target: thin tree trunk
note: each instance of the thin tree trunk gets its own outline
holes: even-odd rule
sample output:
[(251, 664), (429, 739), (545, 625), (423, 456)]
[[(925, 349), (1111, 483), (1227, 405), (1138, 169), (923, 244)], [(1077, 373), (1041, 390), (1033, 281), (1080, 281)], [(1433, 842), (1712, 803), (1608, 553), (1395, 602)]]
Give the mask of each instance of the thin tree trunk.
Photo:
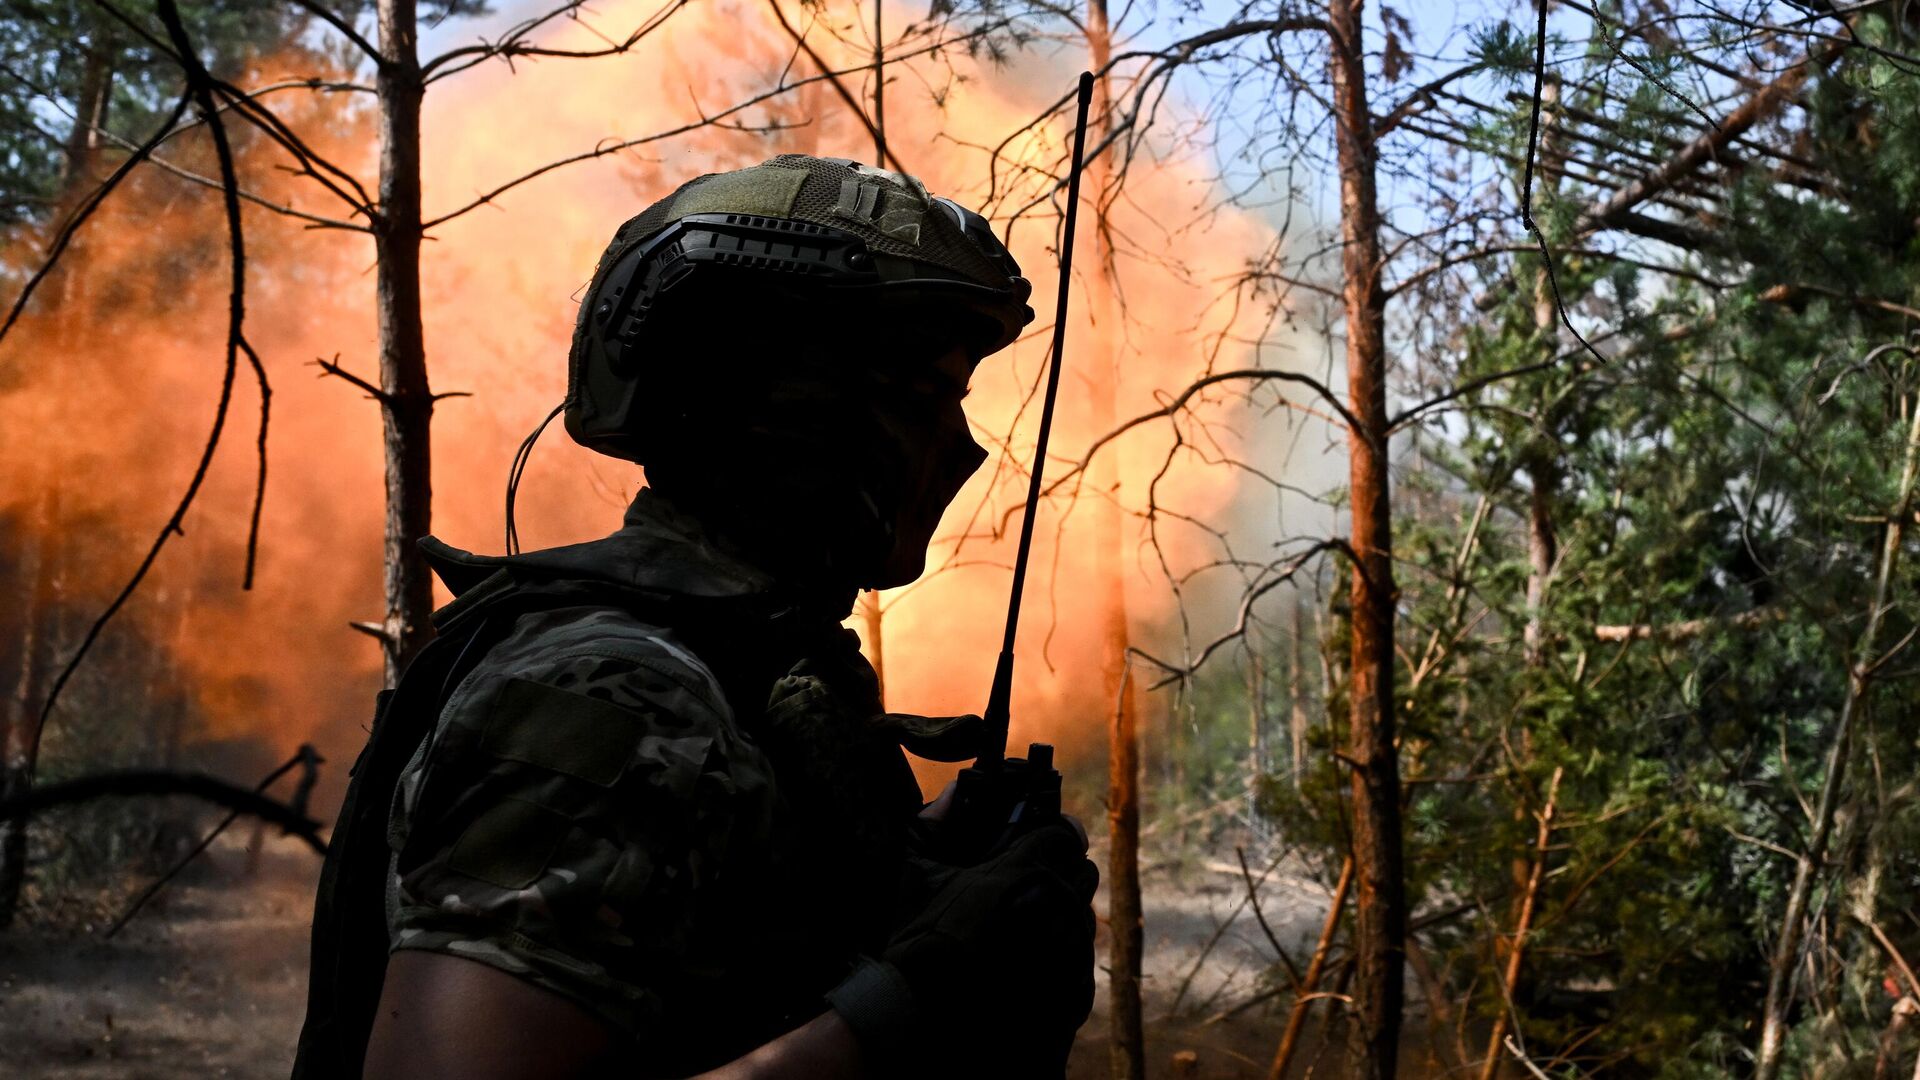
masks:
[(1303, 606), (1297, 595), (1293, 600), (1292, 611), (1290, 653), (1290, 718), (1291, 777), (1296, 790), (1302, 785), (1306, 769), (1306, 746), (1308, 730), (1308, 717), (1304, 645)]
[[(1528, 575), (1526, 583), (1526, 620), (1522, 631), (1523, 663), (1535, 676), (1547, 667), (1546, 630), (1547, 595), (1557, 556), (1557, 533), (1553, 505), (1559, 482), (1558, 440), (1552, 386), (1540, 387), (1524, 472), (1528, 479)], [(1509, 978), (1503, 987), (1510, 1003), (1519, 973), (1519, 952), (1531, 914), (1540, 857), (1517, 853), (1511, 865), (1515, 925), (1521, 928), (1505, 946)], [(1539, 360), (1548, 360), (1558, 348), (1558, 313), (1548, 266), (1542, 264), (1535, 273), (1533, 318), (1541, 343)], [(1543, 163), (1557, 160), (1559, 80), (1544, 78), (1541, 89), (1542, 111), (1539, 155)], [(1499, 1040), (1505, 1033), (1509, 1009), (1501, 1010), (1481, 1073), (1483, 1080), (1491, 1080), (1505, 1059)], [(1518, 734), (1518, 758), (1525, 764), (1533, 761), (1533, 724), (1523, 721)], [(1558, 187), (1551, 171), (1541, 176), (1542, 191), (1551, 199)], [(1514, 810), (1516, 819), (1523, 824), (1527, 809), (1523, 802)]]
[(884, 91), (884, 77), (885, 58), (883, 28), (884, 0), (873, 0), (873, 133), (875, 148), (875, 166), (882, 168), (886, 166), (888, 157), (885, 130)]
[(1144, 929), (1139, 870), (1139, 760), (1133, 684), (1124, 665), (1109, 719), (1109, 789), (1108, 793), (1109, 857), (1109, 976), (1110, 1070), (1115, 1080), (1143, 1080), (1145, 1075), (1144, 1016), (1141, 993)]
[[(1537, 669), (1545, 665), (1545, 608), (1547, 588), (1557, 555), (1557, 537), (1551, 502), (1556, 492), (1558, 463), (1549, 454), (1558, 448), (1551, 402), (1553, 395), (1550, 389), (1542, 392), (1527, 472), (1530, 484), (1528, 543), (1527, 620), (1522, 634), (1526, 666)], [(1548, 267), (1544, 265), (1536, 272), (1533, 320), (1542, 342), (1543, 360), (1550, 358), (1558, 347), (1558, 314)], [(1559, 80), (1547, 79), (1541, 86), (1542, 112), (1541, 160), (1551, 161), (1558, 144)], [(1550, 172), (1542, 176), (1543, 192), (1552, 197), (1558, 185)]]
[(77, 197), (94, 183), (95, 160), (100, 142), (99, 131), (106, 123), (113, 82), (113, 71), (117, 50), (113, 44), (111, 34), (98, 20), (83, 58), (80, 84), (75, 103), (74, 119), (64, 147), (63, 193), (63, 211), (70, 212), (77, 201)]
[(1552, 501), (1557, 481), (1555, 464), (1544, 460), (1535, 460), (1526, 468), (1530, 485), (1528, 527), (1529, 573), (1526, 586), (1527, 619), (1523, 631), (1524, 660), (1529, 669), (1545, 668), (1545, 612), (1547, 591), (1557, 553), (1557, 535), (1552, 509)]
[[(1118, 467), (1113, 455), (1103, 455), (1088, 476), (1094, 496), (1094, 586), (1101, 596), (1102, 670), (1110, 703), (1108, 818), (1110, 839), (1109, 926), (1110, 1071), (1114, 1080), (1145, 1080), (1146, 1056), (1141, 982), (1144, 946), (1144, 920), (1139, 881), (1139, 763), (1137, 694), (1127, 671), (1130, 642), (1125, 582), (1125, 539), (1117, 499)], [(1114, 261), (1107, 211), (1112, 171), (1104, 155), (1086, 164), (1085, 179), (1093, 198), (1093, 258), (1087, 263), (1088, 311), (1093, 325), (1089, 349), (1090, 430), (1105, 431), (1114, 428), (1119, 374), (1117, 316), (1112, 276)], [(1088, 0), (1087, 37), (1092, 71), (1103, 73), (1096, 79), (1091, 111), (1101, 139), (1109, 132), (1111, 91), (1105, 74), (1111, 43), (1107, 0)]]
[(1248, 789), (1250, 821), (1254, 821), (1258, 811), (1257, 791), (1259, 778), (1266, 772), (1267, 749), (1266, 744), (1266, 687), (1267, 677), (1263, 658), (1257, 642), (1249, 633), (1249, 648), (1247, 654), (1247, 666), (1249, 778)]
[(376, 76), (380, 113), (380, 204), (375, 226), (381, 395), (386, 458), (385, 586), (386, 608), (383, 631), (386, 684), (391, 687), (431, 636), (432, 585), (428, 567), (417, 545), (431, 528), (431, 466), (430, 427), (434, 402), (429, 386), (421, 313), (420, 256), (422, 237), (420, 158), (420, 113), (424, 86), (417, 53), (415, 0), (379, 0), (377, 11), (381, 60)]
[[(63, 529), (58, 477), (42, 472), (37, 477), (41, 493), (40, 519), (23, 529), (24, 558), (17, 569), (28, 585), (19, 617), (20, 658), (10, 699), (0, 706), (0, 801), (25, 795), (31, 790), (44, 726), (40, 715), (53, 670), (58, 626), (59, 575)], [(96, 129), (106, 123), (117, 53), (111, 33), (97, 20), (84, 58), (73, 126), (65, 144), (58, 217), (73, 214), (92, 187), (100, 140)], [(27, 875), (29, 818), (22, 816), (0, 824), (0, 931), (13, 924)], [(80, 319), (55, 317), (48, 343), (52, 354), (74, 348), (83, 329)], [(76, 275), (60, 272), (52, 282), (58, 297), (51, 310), (68, 310), (80, 281)]]
[(1395, 1075), (1404, 993), (1404, 939), (1406, 922), (1394, 679), (1395, 596), (1387, 428), (1384, 292), (1380, 278), (1380, 217), (1375, 179), (1376, 150), (1368, 101), (1362, 21), (1363, 0), (1329, 0), (1330, 72), (1341, 195), (1342, 263), (1349, 409), (1358, 424), (1349, 431), (1351, 545), (1356, 564), (1352, 584), (1349, 760), (1352, 771), (1352, 838), (1356, 863), (1355, 1048), (1359, 1075), (1369, 1080), (1387, 1080)]
[(1844, 784), (1854, 724), (1868, 690), (1878, 639), (1901, 554), (1905, 521), (1913, 508), (1916, 470), (1920, 463), (1920, 401), (1909, 399), (1909, 428), (1896, 504), (1889, 511), (1874, 587), (1872, 604), (1851, 659), (1846, 695), (1831, 735), (1823, 766), (1821, 790), (1813, 819), (1813, 831), (1802, 854), (1798, 858), (1782, 921), (1781, 932), (1771, 959), (1754, 1080), (1773, 1080), (1778, 1075), (1794, 981), (1814, 879), (1824, 862)]
[[(58, 546), (52, 541), (61, 534), (60, 487), (50, 478), (44, 478), (39, 519), (25, 528), (27, 555), (18, 568), (29, 583), (20, 615), (20, 659), (16, 682), (0, 720), (0, 802), (26, 796), (32, 787), (42, 732), (41, 708), (54, 664), (54, 649), (58, 620)], [(23, 816), (0, 822), (0, 931), (10, 927), (16, 918), (27, 871), (29, 818)]]

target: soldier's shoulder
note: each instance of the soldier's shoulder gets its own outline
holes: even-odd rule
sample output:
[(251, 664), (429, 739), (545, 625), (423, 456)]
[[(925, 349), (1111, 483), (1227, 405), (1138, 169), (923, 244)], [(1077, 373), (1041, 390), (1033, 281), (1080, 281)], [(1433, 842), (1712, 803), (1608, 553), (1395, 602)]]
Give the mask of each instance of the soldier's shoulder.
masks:
[(721, 685), (712, 668), (673, 629), (617, 607), (584, 605), (523, 613), (463, 679), (448, 703), (447, 712), (568, 711), (584, 698), (638, 712), (677, 728), (730, 727), (733, 719)]

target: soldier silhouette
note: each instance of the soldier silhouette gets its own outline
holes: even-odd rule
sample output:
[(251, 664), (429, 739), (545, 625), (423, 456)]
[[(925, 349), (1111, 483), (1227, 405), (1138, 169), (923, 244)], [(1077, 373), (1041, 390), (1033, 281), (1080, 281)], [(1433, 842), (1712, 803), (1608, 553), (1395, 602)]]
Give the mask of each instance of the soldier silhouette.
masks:
[(565, 428), (583, 446), (644, 465), (647, 481), (615, 534), (589, 544), (485, 558), (426, 540), (427, 555), (455, 599), (435, 615), (437, 638), (382, 701), (335, 832), (316, 907), (312, 980), (295, 1077), (722, 1077), (1061, 1076), (1074, 1033), (1091, 1008), (1094, 869), (1078, 824), (1058, 818), (1012, 834), (983, 858), (958, 859), (941, 842), (942, 802), (925, 807), (901, 748), (947, 761), (974, 757), (984, 732), (978, 719), (883, 713), (874, 676), (842, 622), (858, 591), (917, 579), (938, 518), (984, 458), (960, 406), (976, 363), (1010, 344), (1031, 318), (1028, 282), (984, 219), (906, 176), (840, 160), (785, 154), (753, 168), (696, 178), (623, 225), (597, 266), (572, 339)]

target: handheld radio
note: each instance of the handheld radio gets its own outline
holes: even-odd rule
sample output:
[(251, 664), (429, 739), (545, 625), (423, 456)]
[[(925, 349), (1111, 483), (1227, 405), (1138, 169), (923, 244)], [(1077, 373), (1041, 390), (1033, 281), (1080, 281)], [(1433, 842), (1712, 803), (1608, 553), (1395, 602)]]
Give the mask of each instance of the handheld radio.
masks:
[(1003, 640), (984, 716), (988, 730), (986, 747), (972, 765), (962, 770), (957, 779), (953, 806), (946, 822), (957, 846), (977, 856), (985, 854), (1007, 830), (1060, 815), (1061, 775), (1054, 767), (1054, 747), (1044, 743), (1031, 743), (1025, 758), (1006, 756), (1016, 635), (1062, 366), (1075, 231), (1087, 125), (1093, 87), (1093, 74), (1083, 71), (1078, 82), (1077, 111), (1060, 250), (1058, 291), (1049, 371), (1014, 570)]

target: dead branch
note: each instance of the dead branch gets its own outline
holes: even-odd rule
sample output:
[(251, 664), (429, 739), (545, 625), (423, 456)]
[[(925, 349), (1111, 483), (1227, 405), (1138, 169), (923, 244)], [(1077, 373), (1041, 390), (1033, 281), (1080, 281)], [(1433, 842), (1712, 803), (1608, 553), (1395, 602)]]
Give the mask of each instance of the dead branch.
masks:
[(1876, 941), (1886, 952), (1907, 985), (1909, 995), (1920, 1001), (1920, 980), (1902, 953), (1895, 945), (1880, 925), (1866, 913), (1856, 911), (1853, 916), (1867, 927)]
[(1302, 993), (1296, 996), (1284, 1031), (1267, 1074), (1268, 1080), (1281, 1080), (1295, 1051), (1308, 1009), (1316, 993), (1354, 874), (1354, 859), (1350, 856), (1344, 860), (1320, 937), (1301, 983)]
[(1573, 325), (1560, 289), (1555, 260), (1545, 235), (1533, 216), (1533, 183), (1542, 136), (1541, 123), (1544, 97), (1548, 2), (1540, 0), (1539, 4), (1527, 149), (1524, 164), (1520, 216), (1525, 229), (1535, 240), (1541, 259), (1541, 267), (1551, 294), (1554, 310), (1565, 329), (1599, 364), (1604, 365), (1606, 360), (1586, 337)]
[(321, 824), (287, 804), (204, 773), (151, 769), (138, 769), (104, 772), (35, 788), (27, 793), (0, 802), (0, 821), (31, 817), (55, 807), (86, 802), (108, 797), (185, 795), (211, 802), (284, 828), (288, 834), (302, 839), (316, 854), (325, 855), (329, 844), (320, 835)]
[(421, 70), (427, 84), (455, 74), (494, 58), (504, 58), (510, 64), (514, 57), (589, 59), (623, 55), (663, 25), (674, 14), (689, 4), (691, 0), (671, 0), (617, 42), (594, 30), (590, 31), (607, 43), (604, 48), (579, 50), (557, 49), (527, 44), (527, 39), (541, 26), (564, 15), (579, 21), (578, 13), (586, 0), (567, 0), (558, 6), (513, 27), (497, 41), (452, 49), (423, 64)]
[(1239, 870), (1247, 891), (1247, 901), (1263, 934), (1286, 970), (1291, 985), (1297, 992), (1302, 982), (1302, 976), (1286, 949), (1282, 945), (1266, 920), (1258, 899), (1258, 887), (1251, 874), (1246, 861), (1244, 849), (1236, 847), (1236, 854), (1239, 865)]
[[(863, 126), (885, 158), (880, 164), (891, 163), (894, 169), (907, 173), (911, 172), (884, 138), (873, 118), (836, 74), (828, 74), (827, 80), (831, 88)], [(806, 39), (805, 33), (792, 26), (778, 0), (767, 1), (779, 25), (821, 73), (830, 73), (832, 69)]]
[(1611, 227), (1615, 218), (1668, 189), (1726, 151), (1732, 141), (1789, 103), (1798, 93), (1810, 73), (1832, 61), (1842, 50), (1830, 47), (1811, 54), (1758, 91), (1720, 120), (1714, 129), (1702, 133), (1642, 179), (1621, 188), (1583, 211), (1576, 220), (1575, 233), (1584, 234)]
[(1543, 1071), (1528, 1058), (1515, 1039), (1509, 1036), (1504, 1039), (1503, 1044), (1509, 1053), (1537, 1080), (1553, 1080), (1550, 1076)]
[(1514, 1013), (1513, 997), (1520, 973), (1526, 940), (1530, 931), (1547, 860), (1558, 789), (1564, 769), (1556, 767), (1550, 781), (1542, 811), (1539, 815), (1533, 863), (1509, 950), (1501, 990), (1506, 1002), (1495, 1018), (1479, 1080), (1493, 1080), (1500, 1059), (1499, 1050), (1506, 1038), (1507, 1029)]
[[(106, 930), (102, 937), (111, 939), (166, 885), (210, 846), (212, 842), (242, 815), (240, 809), (234, 809), (216, 826), (202, 837), (198, 843), (137, 895)], [(287, 805), (292, 812), (304, 816), (312, 789), (317, 781), (318, 767), (324, 760), (311, 744), (302, 744), (293, 756), (265, 776), (252, 790), (262, 795), (267, 787), (297, 766), (302, 769), (302, 777)]]
[[(367, 225), (317, 214), (297, 208), (290, 204), (274, 202), (250, 190), (241, 189), (238, 194), (243, 200), (279, 215), (306, 222), (311, 229), (334, 229), (359, 232), (371, 232)], [(147, 160), (162, 170), (192, 184), (215, 190), (222, 188), (220, 181), (185, 168), (157, 154), (150, 154)], [(105, 129), (94, 125), (93, 130), (102, 137), (126, 149), (132, 149), (136, 145)]]
[(384, 403), (388, 397), (387, 393), (378, 386), (367, 380), (344, 369), (339, 362), (339, 356), (337, 352), (332, 359), (315, 359), (314, 364), (321, 369), (322, 377), (331, 376), (338, 378), (362, 390), (371, 398)]
[[(40, 718), (43, 725), (58, 702), (59, 696), (104, 630), (145, 579), (171, 535), (183, 533), (182, 524), (204, 482), (227, 419), (240, 353), (251, 352), (244, 335), (246, 258), (233, 158), (224, 123), (215, 107), (212, 89), (214, 82), (192, 48), (174, 0), (158, 0), (157, 13), (166, 26), (187, 77), (189, 96), (209, 128), (221, 170), (230, 257), (230, 289), (227, 336), (221, 388), (211, 429), (186, 491), (128, 582), (90, 626), (74, 654), (62, 668), (41, 706)], [(261, 479), (256, 498), (264, 494), (264, 452), (267, 394), (263, 392)], [(249, 538), (249, 564), (256, 545), (255, 534)], [(264, 390), (264, 370), (256, 366)], [(252, 521), (257, 529), (258, 504)], [(250, 564), (246, 584), (251, 585)]]
[(1396, 128), (1420, 106), (1430, 104), (1435, 94), (1451, 83), (1478, 73), (1486, 67), (1485, 62), (1474, 62), (1446, 73), (1417, 88), (1383, 116), (1376, 120), (1374, 134), (1376, 140), (1382, 138)]
[[(819, 74), (786, 82), (740, 101), (716, 113), (677, 126), (634, 138), (606, 141), (589, 150), (551, 161), (498, 185), (460, 206), (423, 223), (422, 229), (431, 229), (489, 204), (507, 192), (544, 175), (570, 165), (592, 160), (708, 127), (757, 105), (781, 96), (808, 84), (863, 71), (871, 67), (869, 63), (853, 68), (823, 71)], [(887, 63), (898, 63), (945, 49), (953, 45), (985, 36), (1009, 24), (1011, 19), (1000, 19), (951, 38), (944, 38), (890, 59)]]
[(256, 483), (249, 520), (242, 587), (243, 591), (249, 591), (253, 588), (258, 552), (260, 529), (268, 472), (268, 436), (271, 407), (272, 389), (263, 363), (250, 342), (242, 336), (238, 340), (238, 345), (248, 360), (249, 365), (256, 378), (256, 388), (260, 397), (260, 415), (256, 440)]
[[(1423, 281), (1452, 267), (1504, 254), (1533, 253), (1538, 250), (1535, 244), (1498, 244), (1452, 254), (1409, 274), (1406, 278), (1384, 288), (1389, 297), (1405, 292)], [(1640, 259), (1622, 253), (1596, 248), (1560, 248), (1559, 255), (1600, 259), (1697, 283), (1714, 290), (1724, 290), (1733, 287), (1731, 283), (1718, 280), (1686, 267), (1661, 264)]]
[(1651, 624), (1597, 625), (1592, 628), (1593, 637), (1599, 642), (1623, 642), (1653, 640), (1668, 643), (1693, 639), (1712, 631), (1723, 629), (1748, 629), (1783, 620), (1788, 613), (1782, 608), (1768, 606), (1756, 608), (1729, 616), (1711, 616), (1658, 625)]

